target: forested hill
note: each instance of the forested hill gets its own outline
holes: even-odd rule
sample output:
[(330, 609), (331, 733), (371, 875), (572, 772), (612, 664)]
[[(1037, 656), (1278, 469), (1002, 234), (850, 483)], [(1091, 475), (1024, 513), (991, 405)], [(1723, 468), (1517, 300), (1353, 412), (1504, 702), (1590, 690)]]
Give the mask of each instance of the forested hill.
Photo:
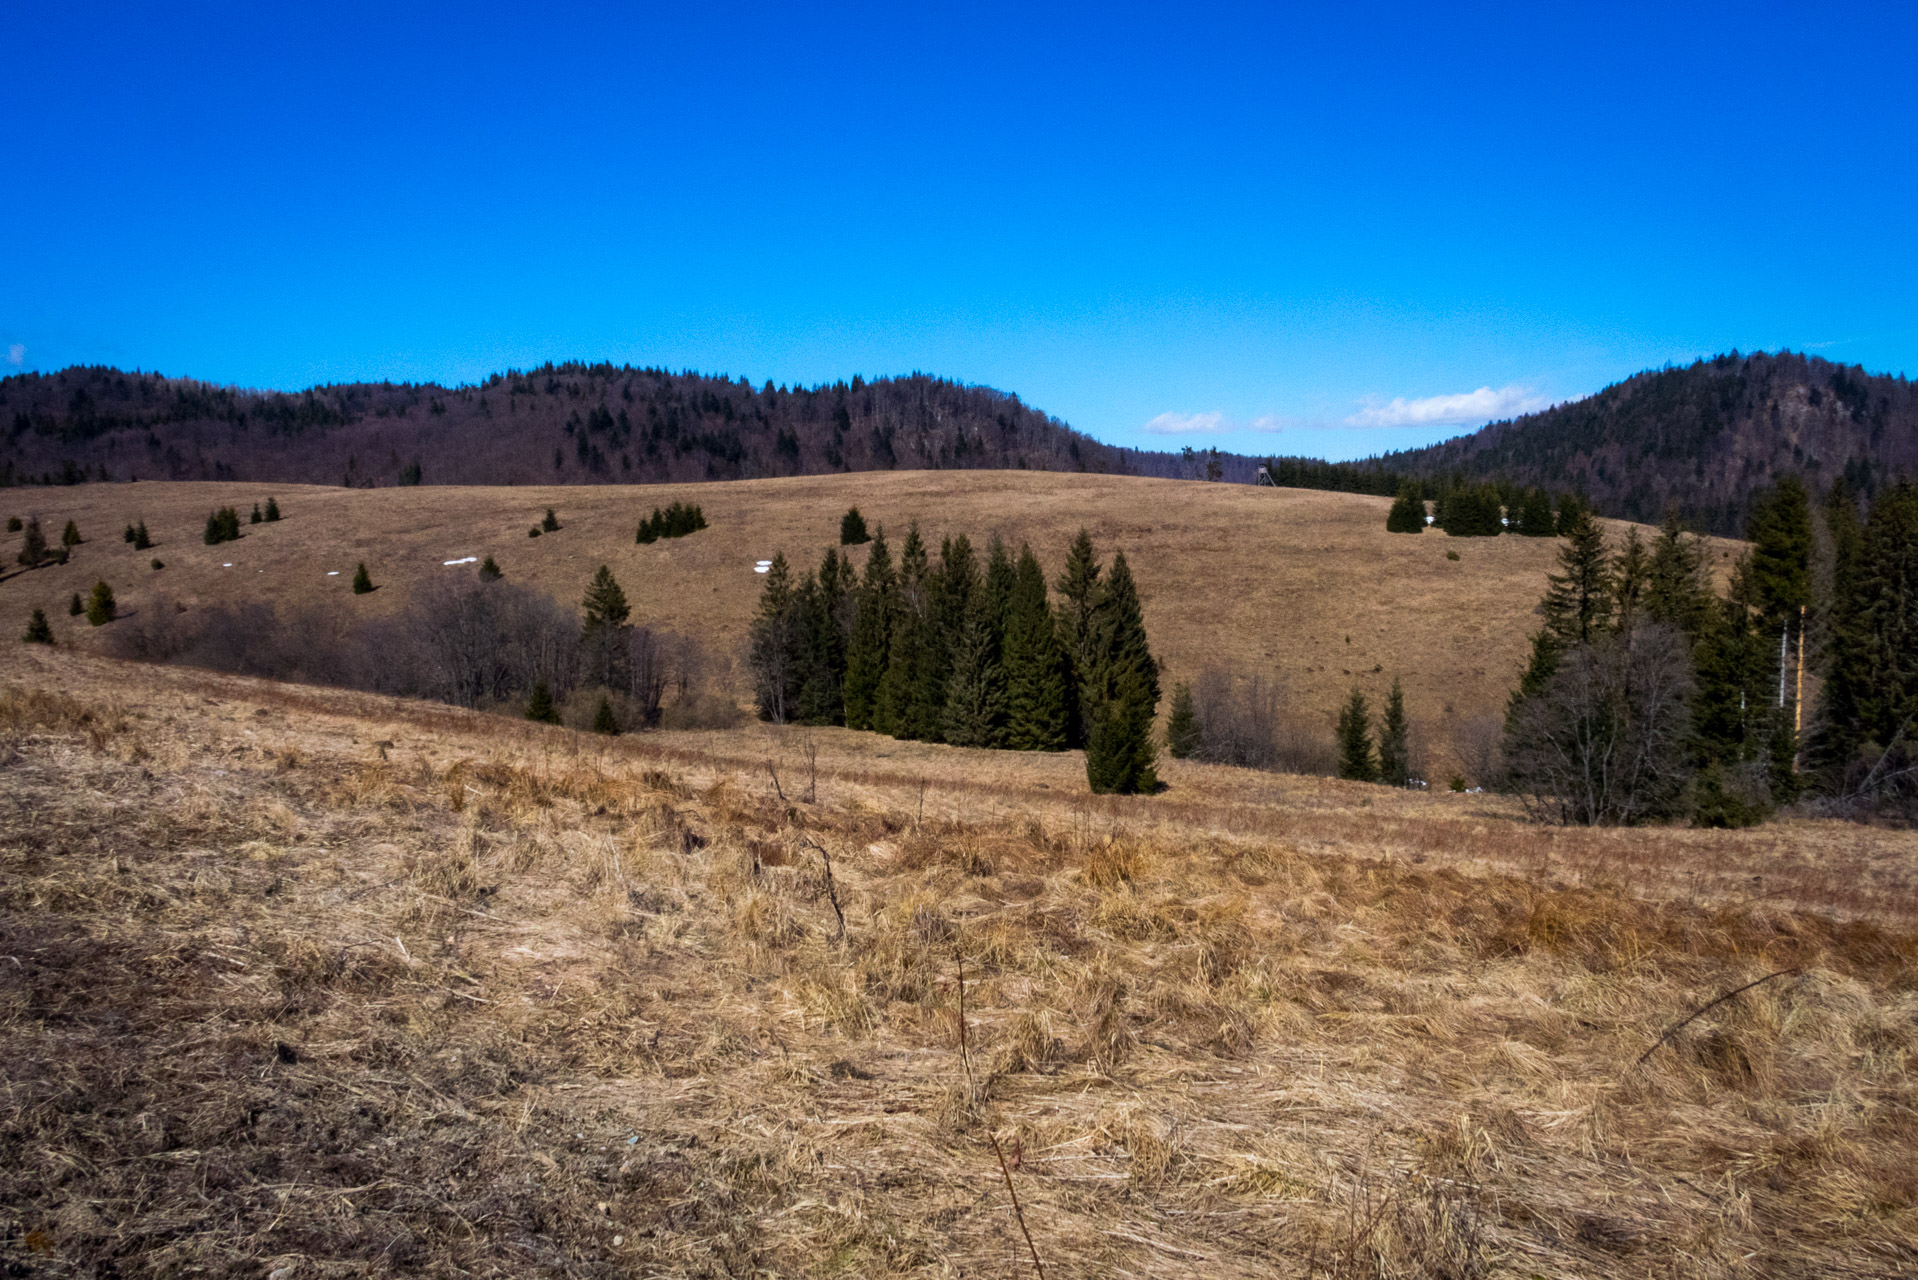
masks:
[(1457, 472), (1557, 490), (1582, 490), (1606, 515), (1652, 522), (1674, 501), (1689, 521), (1713, 532), (1742, 536), (1749, 495), (1786, 473), (1799, 473), (1820, 492), (1841, 475), (1866, 494), (1898, 475), (1918, 476), (1918, 388), (1901, 376), (1868, 375), (1862, 370), (1788, 352), (1745, 356), (1735, 353), (1685, 367), (1643, 372), (1585, 399), (1560, 405), (1427, 448), (1389, 454), (1368, 465), (1387, 471), (1434, 478)]
[[(378, 486), (400, 484), (643, 483), (894, 469), (1018, 469), (1183, 476), (1192, 464), (1178, 455), (1108, 447), (1003, 392), (921, 375), (794, 388), (649, 368), (568, 364), (494, 376), (475, 386), (363, 383), (322, 386), (296, 393), (256, 392), (99, 366), (0, 379), (0, 483), (55, 483), (94, 479), (227, 479)], [(1226, 480), (1251, 480), (1253, 461), (1221, 454)]]

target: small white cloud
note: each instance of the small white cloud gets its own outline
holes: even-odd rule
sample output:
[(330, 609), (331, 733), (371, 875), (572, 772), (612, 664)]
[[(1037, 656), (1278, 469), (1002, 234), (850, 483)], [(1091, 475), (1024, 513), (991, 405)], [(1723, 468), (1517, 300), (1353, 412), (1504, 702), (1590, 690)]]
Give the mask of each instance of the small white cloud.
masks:
[(1152, 434), (1175, 435), (1211, 432), (1215, 433), (1232, 429), (1225, 423), (1224, 414), (1218, 410), (1205, 413), (1183, 414), (1168, 412), (1159, 414), (1145, 424), (1144, 430)]
[(1404, 427), (1476, 424), (1539, 410), (1548, 406), (1549, 401), (1520, 386), (1512, 385), (1497, 390), (1487, 386), (1470, 392), (1411, 399), (1397, 397), (1387, 402), (1378, 397), (1367, 397), (1361, 410), (1345, 419), (1348, 425), (1366, 427)]
[(7, 348), (6, 357), (8, 365), (19, 367), (23, 365), (26, 351), (24, 344), (14, 343)]
[(1275, 434), (1285, 430), (1287, 426), (1287, 419), (1277, 414), (1265, 414), (1257, 417), (1247, 424), (1246, 429), (1255, 432)]

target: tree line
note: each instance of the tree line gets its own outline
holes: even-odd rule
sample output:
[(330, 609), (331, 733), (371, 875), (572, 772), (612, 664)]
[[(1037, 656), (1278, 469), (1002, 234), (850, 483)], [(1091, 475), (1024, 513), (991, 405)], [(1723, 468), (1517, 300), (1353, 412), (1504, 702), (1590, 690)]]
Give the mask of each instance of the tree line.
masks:
[[(1883, 809), (1910, 814), (1918, 792), (1918, 543), (1918, 490), (1902, 482), (1883, 489), (1862, 515), (1857, 495), (1841, 479), (1816, 506), (1800, 478), (1788, 476), (1751, 497), (1746, 534), (1751, 547), (1734, 565), (1724, 594), (1713, 589), (1704, 543), (1671, 515), (1649, 544), (1633, 529), (1614, 547), (1588, 512), (1576, 514), (1538, 610), (1543, 621), (1505, 719), (1506, 782), (1548, 817), (1567, 822), (1634, 822), (1688, 817), (1704, 825), (1748, 825), (1808, 793), (1841, 810)], [(1816, 707), (1801, 707), (1806, 676), (1823, 685)]]
[[(1100, 793), (1150, 792), (1158, 787), (1153, 726), (1160, 694), (1158, 664), (1149, 649), (1138, 591), (1123, 551), (1105, 567), (1083, 529), (1071, 545), (1052, 600), (1044, 572), (1028, 545), (1015, 557), (995, 535), (982, 562), (966, 534), (944, 538), (935, 560), (915, 521), (906, 534), (896, 562), (882, 526), (871, 534), (863, 572), (836, 547), (797, 581), (782, 553), (771, 562), (750, 637), (750, 660), (759, 715), (776, 723), (836, 724), (914, 740), (1043, 752), (1085, 747), (1089, 785)], [(864, 521), (842, 521), (842, 538), (864, 535)]]

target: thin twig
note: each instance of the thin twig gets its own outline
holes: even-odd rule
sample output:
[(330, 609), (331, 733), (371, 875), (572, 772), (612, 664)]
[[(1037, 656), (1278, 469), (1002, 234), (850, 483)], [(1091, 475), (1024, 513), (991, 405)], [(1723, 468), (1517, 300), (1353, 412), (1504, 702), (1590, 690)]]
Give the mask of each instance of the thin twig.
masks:
[(838, 931), (835, 937), (835, 941), (842, 939), (846, 931), (845, 919), (836, 892), (836, 886), (828, 851), (821, 845), (808, 838), (802, 837), (802, 843), (814, 849), (820, 854), (824, 867), (829, 900), (838, 922)]
[(768, 759), (764, 761), (764, 765), (771, 779), (777, 796), (782, 804), (786, 803), (786, 798), (783, 793), (773, 762)]
[[(987, 1137), (997, 1159), (1021, 1233), (1026, 1243), (1039, 1280), (1045, 1280), (1046, 1274), (1027, 1225), (1006, 1158), (994, 1132), (988, 1124), (986, 1129)], [(961, 1060), (967, 1076), (969, 1103), (974, 1098), (974, 1084), (966, 1033), (964, 994), (963, 954), (957, 954), (958, 1005), (958, 1038)]]
[(1783, 976), (1799, 974), (1802, 970), (1796, 967), (1774, 972), (1724, 993), (1693, 1011), (1688, 1016), (1666, 1029), (1661, 1035), (1634, 1063), (1631, 1070), (1635, 1070), (1646, 1062), (1658, 1048), (1665, 1044), (1679, 1031), (1705, 1013), (1748, 990)]

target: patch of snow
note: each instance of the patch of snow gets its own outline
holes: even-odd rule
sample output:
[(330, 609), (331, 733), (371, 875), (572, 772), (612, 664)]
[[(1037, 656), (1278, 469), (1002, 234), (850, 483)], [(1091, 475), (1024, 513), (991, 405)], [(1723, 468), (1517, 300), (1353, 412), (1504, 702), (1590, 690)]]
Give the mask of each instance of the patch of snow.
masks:
[(234, 567), (232, 562), (225, 562), (222, 567)]
[(443, 566), (454, 566), (469, 563), (476, 563), (479, 557), (473, 556), (468, 556), (463, 558), (448, 560), (443, 562)]
[(326, 576), (339, 576), (340, 571), (328, 571)]
[(765, 574), (769, 572), (770, 566), (768, 565), (756, 565), (754, 571), (759, 574)]

